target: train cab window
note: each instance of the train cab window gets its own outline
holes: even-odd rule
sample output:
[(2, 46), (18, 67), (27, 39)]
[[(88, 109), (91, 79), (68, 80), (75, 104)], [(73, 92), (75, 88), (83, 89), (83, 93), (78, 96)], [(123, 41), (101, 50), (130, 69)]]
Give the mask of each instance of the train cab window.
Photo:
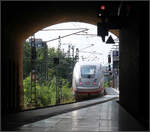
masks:
[(96, 66), (89, 65), (87, 66), (82, 66), (81, 69), (81, 77), (84, 78), (94, 78), (95, 76), (96, 70)]

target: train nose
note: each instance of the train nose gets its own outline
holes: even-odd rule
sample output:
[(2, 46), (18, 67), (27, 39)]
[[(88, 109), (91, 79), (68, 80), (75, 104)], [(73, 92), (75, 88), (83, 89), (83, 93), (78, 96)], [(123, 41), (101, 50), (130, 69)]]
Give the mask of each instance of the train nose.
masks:
[(94, 79), (93, 81), (93, 85), (96, 86), (97, 84), (97, 79)]
[(93, 85), (97, 85), (97, 84), (94, 80)]

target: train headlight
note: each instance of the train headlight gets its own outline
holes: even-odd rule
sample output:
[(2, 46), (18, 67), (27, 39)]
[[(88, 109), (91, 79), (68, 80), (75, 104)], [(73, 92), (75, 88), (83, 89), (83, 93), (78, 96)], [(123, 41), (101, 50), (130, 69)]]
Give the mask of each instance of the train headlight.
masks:
[(96, 85), (96, 82), (93, 82), (93, 85)]
[(82, 80), (81, 82), (81, 77), (79, 80), (79, 84), (82, 85), (83, 85)]
[(84, 83), (81, 82), (78, 84), (82, 85)]

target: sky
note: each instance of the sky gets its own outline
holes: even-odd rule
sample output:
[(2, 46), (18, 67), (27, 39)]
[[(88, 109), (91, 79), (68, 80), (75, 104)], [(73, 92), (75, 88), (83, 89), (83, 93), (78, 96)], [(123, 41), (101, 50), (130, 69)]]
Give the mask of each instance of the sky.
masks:
[[(59, 42), (61, 42), (61, 50), (64, 50), (64, 52), (67, 52), (69, 44), (75, 47), (74, 48), (74, 49), (78, 48), (79, 50), (79, 61), (83, 61), (82, 57), (83, 59), (84, 57), (84, 61), (95, 61), (100, 63), (103, 65), (108, 65), (108, 55), (113, 46), (112, 44), (106, 44), (104, 41), (103, 43), (101, 37), (97, 36), (97, 26), (85, 23), (75, 22), (69, 22), (65, 23), (62, 23), (50, 26), (39, 31), (35, 33), (35, 38), (39, 38), (43, 40), (43, 41), (49, 41), (49, 42), (47, 42), (48, 48), (55, 47), (57, 50)], [(72, 35), (59, 39), (58, 40), (57, 38), (74, 33), (77, 33), (75, 32), (80, 32), (80, 33)], [(109, 35), (107, 36), (111, 35), (113, 39), (116, 39), (118, 37), (113, 34), (109, 32)], [(81, 32), (86, 29), (89, 29), (85, 32)], [(104, 39), (107, 40), (108, 36)], [(56, 29), (62, 29), (60, 30), (54, 30)], [(89, 35), (83, 35), (85, 34), (91, 34)], [(52, 40), (54, 41), (50, 41), (48, 40)], [(54, 40), (52, 39), (56, 39), (57, 40)], [(72, 29), (74, 30), (69, 30)], [(72, 49), (71, 52), (72, 54)]]

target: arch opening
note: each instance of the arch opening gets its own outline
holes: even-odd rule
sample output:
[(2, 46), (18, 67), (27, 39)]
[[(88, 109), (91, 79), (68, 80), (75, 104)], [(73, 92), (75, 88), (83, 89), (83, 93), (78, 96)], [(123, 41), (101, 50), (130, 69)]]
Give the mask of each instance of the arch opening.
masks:
[[(105, 75), (104, 81), (105, 87), (110, 87), (108, 86), (114, 87), (119, 91), (119, 68), (115, 66), (115, 72), (113, 69), (113, 62), (108, 62), (108, 55), (111, 55), (112, 59), (112, 51), (114, 50), (118, 51), (119, 49), (118, 44), (114, 44), (118, 47), (113, 47), (112, 45), (103, 43), (100, 37), (97, 36), (97, 27), (92, 24), (77, 22), (68, 22), (66, 23), (62, 23), (50, 26), (38, 31), (32, 36), (28, 37), (24, 43), (23, 48), (23, 77), (24, 99), (24, 109), (30, 109), (49, 106), (68, 103), (72, 103), (76, 101), (75, 97), (73, 93), (72, 84), (73, 70), (76, 63), (81, 61), (88, 62), (96, 62), (102, 65), (103, 70)], [(109, 36), (112, 35), (113, 39), (117, 39), (117, 36), (109, 32)], [(114, 77), (116, 71), (117, 73), (116, 80), (115, 81)], [(108, 37), (105, 38), (108, 39)]]
[[(41, 29), (50, 25), (67, 21), (87, 22), (92, 24), (96, 24), (102, 20), (96, 16), (97, 7), (100, 3), (95, 1), (95, 4), (91, 4), (81, 3), (72, 5), (72, 3), (67, 4), (65, 3), (48, 3), (40, 5), (34, 5), (31, 3), (25, 5), (20, 3), (19, 6), (11, 3), (12, 2), (7, 2), (3, 4), (4, 18), (4, 29), (2, 35), (4, 35), (4, 44), (2, 48), (2, 61), (4, 64), (2, 72), (3, 72), (3, 82), (4, 86), (2, 89), (2, 120), (4, 120), (2, 123), (2, 127), (7, 129), (9, 125), (7, 117), (8, 113), (16, 113), (20, 111), (24, 106), (24, 93), (22, 83), (23, 85), (22, 56), (22, 45), (24, 41), (27, 37)], [(122, 15), (126, 17), (122, 18), (126, 21), (118, 21), (123, 24), (122, 28), (120, 31), (120, 42), (121, 46), (120, 51), (120, 92), (120, 104), (129, 112), (145, 125), (148, 129), (149, 123), (149, 116), (148, 109), (149, 103), (148, 96), (149, 98), (148, 89), (148, 79), (144, 80), (145, 83), (142, 83), (140, 73), (141, 73), (147, 76), (148, 72), (143, 72), (143, 69), (148, 69), (147, 61), (142, 62), (144, 57), (148, 61), (148, 56), (144, 55), (148, 53), (148, 19), (148, 5), (146, 1), (141, 8), (137, 8), (140, 7), (134, 3), (131, 3), (131, 12), (127, 12), (124, 10)], [(122, 7), (126, 7), (126, 2), (125, 2), (124, 6)], [(142, 35), (144, 31), (146, 35)], [(144, 87), (144, 91), (140, 88)], [(111, 7), (113, 2), (110, 2)], [(142, 90), (143, 94), (141, 95), (141, 91)], [(129, 15), (129, 17), (125, 16)], [(138, 4), (141, 5), (141, 3)]]

